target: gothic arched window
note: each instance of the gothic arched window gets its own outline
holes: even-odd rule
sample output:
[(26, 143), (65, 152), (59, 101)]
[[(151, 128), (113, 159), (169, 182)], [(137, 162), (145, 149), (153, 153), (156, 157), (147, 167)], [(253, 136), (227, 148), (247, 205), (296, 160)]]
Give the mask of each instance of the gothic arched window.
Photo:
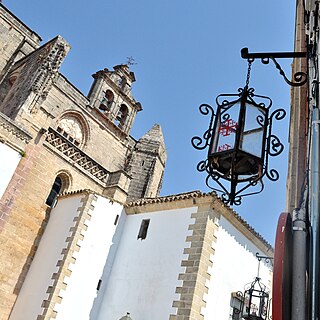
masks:
[(48, 206), (52, 207), (55, 205), (57, 196), (62, 193), (67, 191), (68, 190), (70, 186), (72, 181), (72, 177), (68, 172), (63, 170), (59, 172), (59, 173), (56, 177), (51, 189), (48, 197), (45, 202)]
[(47, 199), (45, 203), (52, 208), (55, 204), (56, 203), (56, 199), (62, 188), (62, 179), (58, 176), (57, 176), (52, 186), (51, 190)]

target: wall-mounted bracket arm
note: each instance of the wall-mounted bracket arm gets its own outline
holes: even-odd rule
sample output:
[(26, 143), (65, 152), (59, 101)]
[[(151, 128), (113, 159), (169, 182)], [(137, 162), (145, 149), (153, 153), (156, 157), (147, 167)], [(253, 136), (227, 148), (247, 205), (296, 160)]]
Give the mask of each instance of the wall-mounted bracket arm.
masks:
[(264, 52), (250, 53), (248, 48), (241, 48), (241, 56), (242, 58), (252, 62), (256, 59), (261, 59), (262, 64), (269, 64), (270, 58), (278, 69), (280, 74), (289, 85), (296, 87), (304, 85), (307, 81), (307, 74), (304, 72), (296, 72), (293, 76), (293, 81), (291, 81), (286, 77), (285, 73), (279, 64), (276, 60), (276, 58), (282, 59), (283, 58), (307, 58), (307, 52)]

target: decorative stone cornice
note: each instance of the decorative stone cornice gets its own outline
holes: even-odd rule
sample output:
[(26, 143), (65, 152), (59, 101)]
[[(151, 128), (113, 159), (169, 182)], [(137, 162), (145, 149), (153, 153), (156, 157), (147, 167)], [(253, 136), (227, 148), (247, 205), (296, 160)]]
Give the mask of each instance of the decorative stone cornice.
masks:
[[(59, 75), (58, 71), (61, 65), (63, 60), (67, 54), (70, 48), (70, 46), (60, 35), (55, 38), (40, 49), (38, 53), (37, 62), (39, 66), (32, 81), (31, 90), (35, 93), (39, 95), (43, 98), (46, 98), (49, 92)], [(32, 106), (31, 114), (38, 111)]]
[(21, 30), (27, 35), (37, 44), (41, 41), (42, 41), (42, 38), (33, 30), (28, 26), (21, 20), (15, 15), (5, 6), (0, 1), (0, 11), (2, 11), (2, 15), (12, 23), (17, 29)]
[(1, 128), (8, 132), (23, 142), (28, 143), (32, 138), (32, 137), (28, 132), (21, 128), (19, 126), (6, 116), (4, 114), (0, 113), (0, 128)]
[(52, 128), (49, 128), (46, 136), (45, 141), (56, 150), (60, 153), (64, 155), (66, 159), (74, 165), (76, 164), (80, 168), (90, 176), (102, 183), (105, 187), (106, 186), (110, 173), (103, 166), (99, 164), (85, 153), (64, 137)]

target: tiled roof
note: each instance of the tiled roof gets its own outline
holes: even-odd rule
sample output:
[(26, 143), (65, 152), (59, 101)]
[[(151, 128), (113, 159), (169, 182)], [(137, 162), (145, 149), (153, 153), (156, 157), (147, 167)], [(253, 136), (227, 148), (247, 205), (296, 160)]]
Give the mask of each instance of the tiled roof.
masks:
[(150, 204), (162, 203), (171, 202), (193, 198), (211, 197), (215, 200), (219, 201), (220, 205), (225, 208), (250, 232), (264, 244), (267, 248), (273, 252), (273, 248), (254, 228), (235, 211), (229, 206), (223, 203), (220, 199), (215, 192), (204, 193), (196, 189), (195, 191), (165, 196), (154, 198), (147, 198), (139, 199), (128, 202), (125, 206), (128, 207), (142, 206)]
[[(219, 204), (227, 210), (228, 210), (230, 214), (240, 222), (245, 228), (265, 245), (267, 249), (273, 252), (273, 248), (254, 228), (235, 211), (229, 206), (223, 203), (220, 199), (215, 192), (204, 193), (198, 190), (194, 191), (154, 198), (146, 198), (138, 199), (127, 202), (124, 206), (129, 208), (130, 207), (136, 207), (148, 205), (150, 204), (165, 203), (178, 201), (190, 199), (210, 197), (219, 202)], [(82, 189), (63, 193), (60, 196), (60, 197), (84, 193), (93, 193), (107, 198), (111, 201), (117, 202), (110, 198), (102, 195), (96, 192), (89, 189)]]
[(98, 192), (94, 191), (90, 189), (79, 189), (77, 190), (76, 190), (64, 192), (58, 195), (58, 198), (72, 196), (70, 195), (85, 194), (93, 194), (98, 196), (103, 197), (109, 200), (111, 201), (109, 202), (114, 202), (118, 203), (122, 205), (124, 205), (124, 203), (117, 201), (108, 196), (102, 194)]
[(154, 198), (144, 198), (131, 201), (126, 204), (126, 207), (142, 206), (144, 205), (157, 203), (172, 202), (178, 200), (183, 200), (193, 198), (207, 197), (209, 195), (217, 197), (215, 192), (208, 193), (204, 193), (198, 190), (194, 191), (183, 193)]

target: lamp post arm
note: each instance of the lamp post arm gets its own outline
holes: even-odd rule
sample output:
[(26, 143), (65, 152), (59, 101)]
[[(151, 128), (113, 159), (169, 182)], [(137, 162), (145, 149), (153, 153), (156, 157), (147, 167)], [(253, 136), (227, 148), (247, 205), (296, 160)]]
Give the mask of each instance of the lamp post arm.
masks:
[(307, 58), (307, 52), (263, 52), (249, 53), (249, 48), (241, 48), (241, 57), (247, 60), (252, 63), (256, 59), (261, 59), (262, 64), (269, 64), (270, 60), (273, 62), (276, 68), (284, 79), (287, 84), (294, 87), (298, 87), (302, 86), (307, 83), (308, 78), (306, 73), (302, 72), (297, 72), (292, 75), (293, 81), (290, 81), (276, 59), (289, 58)]
[(281, 58), (306, 58), (307, 56), (307, 52), (265, 52), (249, 53), (249, 49), (247, 48), (242, 48), (241, 51), (241, 57), (244, 59), (262, 59)]

